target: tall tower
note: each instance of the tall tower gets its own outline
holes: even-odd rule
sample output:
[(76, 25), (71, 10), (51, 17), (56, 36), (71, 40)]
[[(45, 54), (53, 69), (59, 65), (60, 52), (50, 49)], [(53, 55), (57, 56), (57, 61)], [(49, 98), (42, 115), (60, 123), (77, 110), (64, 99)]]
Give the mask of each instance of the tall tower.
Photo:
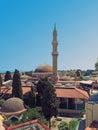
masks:
[(54, 25), (53, 36), (52, 46), (53, 46), (52, 56), (52, 60), (53, 72), (53, 78), (56, 79), (57, 77), (57, 67), (58, 53), (57, 48), (58, 44), (57, 37), (56, 25)]

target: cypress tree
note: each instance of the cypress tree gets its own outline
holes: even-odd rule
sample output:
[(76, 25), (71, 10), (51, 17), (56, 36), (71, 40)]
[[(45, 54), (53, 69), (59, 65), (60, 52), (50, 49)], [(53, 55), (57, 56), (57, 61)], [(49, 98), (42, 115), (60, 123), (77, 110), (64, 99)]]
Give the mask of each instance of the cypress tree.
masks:
[(16, 69), (13, 76), (12, 89), (12, 95), (13, 97), (17, 97), (21, 99), (23, 99), (23, 95), (21, 83), (21, 80), (19, 71)]
[(34, 87), (35, 86), (31, 85), (31, 91), (29, 93), (29, 105), (32, 109), (33, 108), (36, 106), (36, 96), (34, 91)]
[(5, 81), (11, 80), (11, 75), (10, 71), (6, 71), (4, 82)]
[(0, 73), (0, 86), (2, 86), (2, 78)]
[(55, 116), (56, 117), (58, 112), (57, 109), (57, 105), (58, 105), (56, 97), (55, 89), (53, 85), (49, 82), (48, 78), (43, 78), (45, 79), (41, 79), (38, 83), (37, 88), (39, 94), (40, 92), (41, 101), (42, 111), (44, 115), (47, 120), (48, 122), (49, 120), (49, 128), (51, 128), (51, 122), (50, 121), (52, 116)]

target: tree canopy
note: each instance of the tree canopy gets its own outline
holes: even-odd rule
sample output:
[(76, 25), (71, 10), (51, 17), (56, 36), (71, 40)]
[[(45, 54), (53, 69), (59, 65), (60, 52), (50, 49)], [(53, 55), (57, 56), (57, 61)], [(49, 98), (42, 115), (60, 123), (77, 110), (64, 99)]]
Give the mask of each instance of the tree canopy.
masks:
[(58, 130), (69, 130), (68, 125), (68, 123), (63, 121), (58, 125)]
[(30, 110), (24, 112), (22, 117), (21, 122), (25, 122), (28, 121), (38, 119), (47, 125), (47, 122), (45, 118), (42, 113), (40, 113), (37, 109), (33, 108), (32, 109), (28, 109)]
[(11, 75), (10, 71), (6, 71), (4, 82), (5, 81), (11, 80)]
[(36, 95), (34, 91), (34, 86), (31, 85), (31, 89), (29, 93), (29, 105), (32, 109), (33, 108), (36, 106)]
[[(57, 109), (57, 105), (58, 105), (56, 97), (55, 89), (53, 85), (54, 84), (51, 84), (49, 80), (47, 79), (49, 78), (44, 78), (42, 79), (38, 82), (37, 87), (38, 94), (40, 94), (41, 100), (42, 111), (46, 119), (50, 122), (51, 117), (54, 116), (56, 117), (58, 112)], [(51, 127), (50, 125), (49, 127)]]
[(12, 89), (12, 96), (17, 97), (23, 99), (23, 95), (21, 83), (20, 74), (18, 70), (16, 69), (13, 76)]
[(95, 70), (98, 71), (98, 59), (97, 57), (97, 62), (95, 64)]
[(46, 125), (48, 124), (47, 120), (45, 118), (42, 113), (40, 113), (37, 109), (34, 108), (30, 109), (29, 109), (23, 113), (22, 118), (19, 120), (14, 121), (16, 120), (12, 121), (13, 120), (5, 120), (4, 123), (5, 124), (8, 126), (13, 126), (14, 125), (23, 123), (29, 121), (33, 120), (38, 119)]
[[(0, 73), (0, 86), (2, 86), (2, 78)], [(0, 89), (1, 89), (1, 88), (0, 87)]]

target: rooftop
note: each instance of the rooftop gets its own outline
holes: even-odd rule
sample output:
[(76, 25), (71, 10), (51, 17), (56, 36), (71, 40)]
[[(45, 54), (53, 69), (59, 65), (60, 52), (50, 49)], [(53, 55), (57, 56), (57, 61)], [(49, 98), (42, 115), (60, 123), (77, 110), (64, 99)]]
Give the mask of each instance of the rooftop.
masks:
[[(89, 100), (89, 96), (87, 92), (83, 90), (79, 89), (75, 87), (56, 87), (56, 91), (57, 97), (68, 98), (77, 98)], [(31, 88), (29, 87), (22, 87), (23, 91), (23, 94), (25, 94), (31, 90)], [(12, 88), (11, 86), (9, 91), (7, 91), (7, 94), (11, 94), (12, 92)], [(3, 88), (5, 88), (4, 86)]]
[(75, 87), (71, 87), (73, 88), (56, 88), (56, 91), (57, 97), (70, 98), (76, 98), (89, 100), (89, 96), (87, 92), (83, 90), (79, 89)]
[(26, 130), (32, 130), (30, 129), (35, 130), (49, 130), (49, 128), (44, 124), (38, 120), (33, 120), (28, 122), (27, 122), (13, 126), (8, 127), (6, 126), (4, 127), (8, 130), (23, 130), (21, 129)]
[(48, 72), (52, 72), (52, 66), (51, 66), (47, 64), (44, 64), (39, 66), (35, 69), (35, 73), (36, 72), (44, 73), (43, 72), (45, 73)]

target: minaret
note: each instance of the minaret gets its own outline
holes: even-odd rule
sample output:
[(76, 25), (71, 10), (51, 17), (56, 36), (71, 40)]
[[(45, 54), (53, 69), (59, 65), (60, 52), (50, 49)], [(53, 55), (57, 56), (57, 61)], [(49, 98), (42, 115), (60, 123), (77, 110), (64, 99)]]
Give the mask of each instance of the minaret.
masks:
[(56, 81), (57, 77), (57, 67), (58, 53), (57, 48), (58, 44), (57, 37), (56, 25), (54, 25), (53, 36), (52, 46), (53, 46), (52, 56), (52, 60), (53, 72), (53, 77)]

